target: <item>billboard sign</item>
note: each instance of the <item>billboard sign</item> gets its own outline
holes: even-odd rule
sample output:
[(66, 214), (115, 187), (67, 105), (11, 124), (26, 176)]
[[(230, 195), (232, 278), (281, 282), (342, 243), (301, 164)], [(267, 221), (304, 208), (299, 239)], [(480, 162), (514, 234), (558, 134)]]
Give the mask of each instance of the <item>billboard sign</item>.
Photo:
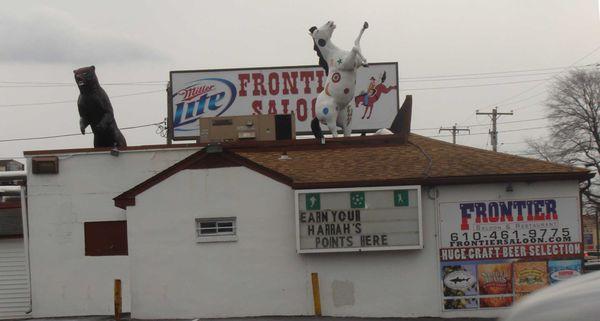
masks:
[(356, 188), (338, 189), (303, 190), (295, 192), (297, 240), (297, 253), (313, 253), (415, 249), (423, 249), (421, 206), (421, 191), (420, 186), (397, 186), (391, 187)]
[(578, 212), (579, 208), (577, 198), (556, 197), (558, 198), (515, 200), (483, 201), (452, 203), (440, 203), (440, 209), (441, 221), (440, 232), (441, 243), (440, 256), (444, 261), (453, 261), (491, 259), (524, 258), (581, 255), (581, 224)]
[(439, 203), (440, 225), (440, 274), (443, 297), (442, 302), (445, 311), (472, 309), (488, 309), (508, 307), (528, 294), (552, 284), (581, 274), (582, 268), (581, 264), (582, 250), (579, 208), (578, 197), (551, 197), (536, 199), (491, 200)]
[[(199, 117), (209, 117), (267, 114), (288, 114), (293, 113), (296, 121), (296, 128), (299, 133), (310, 133), (310, 122), (315, 116), (315, 103), (317, 95), (324, 89), (327, 77), (320, 66), (297, 66), (295, 67), (274, 67), (239, 69), (184, 71), (172, 71), (170, 75), (171, 93), (169, 99), (169, 127), (171, 137), (176, 140), (196, 139), (199, 135)], [(399, 105), (398, 99), (398, 72), (397, 63), (372, 63), (366, 68), (358, 68), (355, 98), (351, 102), (353, 112), (352, 127), (354, 132), (369, 132), (388, 127), (395, 115)]]

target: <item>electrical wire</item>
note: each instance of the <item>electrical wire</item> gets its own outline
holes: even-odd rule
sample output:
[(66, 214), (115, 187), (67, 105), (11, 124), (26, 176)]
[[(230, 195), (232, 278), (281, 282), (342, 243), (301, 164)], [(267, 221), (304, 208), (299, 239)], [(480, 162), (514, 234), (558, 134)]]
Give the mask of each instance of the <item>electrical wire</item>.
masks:
[[(564, 68), (555, 74), (554, 77), (550, 77), (550, 80), (551, 79), (569, 69), (574, 68), (575, 65), (581, 61), (587, 58), (599, 50), (600, 50), (600, 45), (596, 47), (591, 51), (568, 66)], [(493, 107), (502, 103), (509, 101), (513, 98), (519, 97), (520, 96), (544, 84), (545, 82), (543, 83), (539, 83), (514, 95), (512, 95), (489, 106), (487, 107)], [(597, 67), (600, 64), (596, 64)]]
[[(41, 102), (35, 103), (12, 104), (2, 104), (1, 103), (0, 108), (21, 107), (26, 106), (30, 106), (51, 105), (67, 103), (75, 103), (78, 101), (76, 100), (64, 100), (62, 101)], [(140, 92), (133, 93), (127, 94), (110, 96), (109, 98), (119, 98), (126, 97), (143, 95), (161, 92), (162, 92), (166, 91), (162, 89), (160, 90), (156, 90)]]
[[(533, 130), (547, 128), (549, 128), (549, 126), (541, 126), (537, 127), (534, 127), (519, 129), (510, 130), (498, 131), (498, 133), (519, 132), (520, 131)], [(478, 133), (472, 133), (461, 136), (470, 136), (483, 135), (487, 135), (490, 133), (488, 132), (482, 132)], [(441, 137), (452, 137), (452, 135), (435, 135), (431, 136), (425, 136), (430, 138)]]
[[(534, 82), (538, 82), (547, 80), (549, 78), (539, 79), (507, 82), (491, 83), (481, 84), (463, 85), (453, 86), (431, 87), (412, 88), (402, 89), (399, 91), (407, 91), (430, 90), (446, 89), (461, 88), (468, 88), (481, 87), (503, 85), (508, 85), (521, 83)], [(12, 104), (1, 104), (0, 108), (22, 107), (29, 106), (52, 105), (70, 103), (74, 103), (78, 100), (63, 100), (61, 101), (38, 102), (36, 103)], [(133, 93), (129, 94), (117, 95), (112, 96), (109, 98), (117, 98), (149, 94), (153, 93), (164, 92), (162, 88), (161, 90), (156, 90)]]
[(465, 88), (484, 87), (488, 86), (507, 85), (523, 83), (538, 82), (546, 81), (552, 78), (541, 78), (543, 79), (524, 80), (520, 81), (500, 82), (496, 83), (476, 84), (467, 85), (447, 86), (438, 87), (404, 88), (400, 88), (400, 91), (404, 91), (404, 92), (408, 91), (429, 90), (448, 89), (461, 88)]
[[(76, 87), (76, 83), (52, 82), (23, 81), (0, 81), (0, 88), (34, 88), (57, 87)], [(166, 85), (169, 81), (138, 81), (134, 82), (115, 82), (101, 83), (100, 86), (137, 86), (160, 85)]]
[(469, 76), (488, 75), (501, 74), (514, 73), (531, 72), (553, 70), (569, 68), (594, 67), (598, 66), (600, 64), (594, 63), (590, 64), (577, 66), (573, 66), (573, 64), (569, 66), (563, 67), (556, 67), (533, 69), (527, 69), (507, 71), (492, 72), (478, 73), (469, 73), (459, 74), (441, 75), (423, 76), (415, 77), (400, 77), (398, 78), (404, 80), (421, 79), (426, 79), (445, 78), (460, 77)]
[[(542, 118), (537, 118), (521, 120), (514, 121), (498, 122), (496, 123), (499, 124), (504, 124), (517, 123), (534, 121), (548, 119), (545, 117), (540, 117)], [(469, 127), (474, 127), (489, 126), (493, 125), (490, 123), (486, 123), (488, 124), (476, 124), (462, 125), (460, 126)], [(410, 129), (413, 130), (437, 130), (441, 127), (433, 127), (429, 128), (420, 128)]]
[[(32, 137), (22, 138), (18, 138), (4, 139), (0, 140), (0, 143), (6, 142), (25, 141), (39, 140), (57, 138), (75, 136), (79, 136), (83, 134), (79, 133), (76, 133), (74, 134), (63, 134), (46, 136)], [(125, 127), (120, 128), (120, 130), (128, 130), (140, 128), (153, 126), (157, 126), (163, 123), (164, 122), (157, 122), (159, 123), (155, 123), (140, 125)], [(92, 132), (86, 132), (86, 134), (92, 134)]]
[[(499, 78), (526, 77), (538, 75), (555, 74), (551, 70), (561, 70), (567, 68), (581, 68), (596, 67), (600, 64), (586, 64), (586, 65), (529, 69), (475, 73), (450, 74), (444, 75), (436, 75), (409, 77), (399, 77), (399, 82), (412, 82), (435, 81), (477, 80), (478, 79)], [(34, 81), (0, 81), (0, 88), (45, 87), (71, 87), (77, 85), (72, 82), (56, 82)], [(111, 82), (101, 83), (102, 86), (117, 86), (140, 85), (165, 85), (169, 82), (165, 80), (154, 80), (152, 81)]]
[(506, 75), (488, 76), (472, 77), (458, 77), (440, 78), (420, 79), (410, 80), (399, 78), (399, 83), (426, 82), (446, 82), (451, 81), (474, 80), (494, 79), (499, 78), (507, 78), (528, 77), (544, 75), (551, 75), (556, 73), (554, 71), (552, 72), (532, 73), (528, 74)]

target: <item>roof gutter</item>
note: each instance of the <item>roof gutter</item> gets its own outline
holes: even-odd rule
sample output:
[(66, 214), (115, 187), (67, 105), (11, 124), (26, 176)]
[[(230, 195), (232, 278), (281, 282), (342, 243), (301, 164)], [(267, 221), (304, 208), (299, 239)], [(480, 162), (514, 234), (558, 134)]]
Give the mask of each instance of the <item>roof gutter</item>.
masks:
[(27, 175), (26, 171), (0, 171), (0, 182), (5, 181), (10, 181), (15, 180), (26, 179)]
[(583, 181), (594, 176), (594, 173), (586, 172), (568, 172), (564, 173), (544, 173), (522, 174), (491, 175), (442, 177), (422, 177), (382, 180), (355, 181), (317, 182), (295, 182), (290, 185), (294, 189), (311, 189), (334, 188), (359, 187), (386, 186), (415, 185), (450, 185), (473, 184), (519, 182), (554, 181), (570, 180)]
[(6, 196), (17, 196), (21, 195), (21, 186), (7, 185), (9, 186), (0, 186), (0, 194)]

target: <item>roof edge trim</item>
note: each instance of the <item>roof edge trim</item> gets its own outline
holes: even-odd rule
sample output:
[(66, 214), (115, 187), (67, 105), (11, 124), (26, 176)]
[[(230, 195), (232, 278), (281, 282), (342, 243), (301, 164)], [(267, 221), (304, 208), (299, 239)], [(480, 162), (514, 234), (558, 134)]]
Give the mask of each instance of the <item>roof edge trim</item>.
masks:
[(588, 179), (594, 176), (594, 173), (584, 172), (574, 172), (570, 173), (545, 173), (523, 174), (497, 175), (473, 176), (449, 177), (441, 177), (429, 178), (425, 177), (419, 178), (395, 179), (389, 180), (355, 181), (319, 182), (297, 182), (292, 184), (292, 189), (309, 189), (332, 188), (362, 187), (385, 186), (412, 185), (450, 185), (469, 184), (492, 183), (517, 182), (517, 181), (526, 182), (541, 181), (564, 180), (576, 180), (580, 182)]

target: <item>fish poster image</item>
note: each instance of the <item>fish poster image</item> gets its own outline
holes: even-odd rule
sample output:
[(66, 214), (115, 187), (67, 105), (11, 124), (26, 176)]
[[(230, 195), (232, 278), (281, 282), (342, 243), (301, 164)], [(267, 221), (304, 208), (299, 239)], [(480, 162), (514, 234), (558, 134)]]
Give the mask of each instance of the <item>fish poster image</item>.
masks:
[(512, 263), (495, 263), (493, 264), (479, 264), (477, 268), (477, 278), (480, 296), (481, 295), (512, 294), (513, 290), (512, 285)]
[(453, 263), (453, 264), (442, 266), (442, 279), (444, 292), (444, 296), (449, 297), (466, 296), (477, 295), (478, 293), (476, 273), (477, 269), (475, 264), (457, 264)]
[(581, 275), (582, 271), (581, 260), (552, 260), (548, 262), (548, 267), (550, 279), (550, 283), (553, 284), (576, 276)]
[(548, 276), (547, 265), (545, 261), (538, 261), (536, 262), (515, 262), (513, 265), (515, 279), (514, 280), (514, 284), (515, 292), (524, 293), (532, 292), (548, 285)]

